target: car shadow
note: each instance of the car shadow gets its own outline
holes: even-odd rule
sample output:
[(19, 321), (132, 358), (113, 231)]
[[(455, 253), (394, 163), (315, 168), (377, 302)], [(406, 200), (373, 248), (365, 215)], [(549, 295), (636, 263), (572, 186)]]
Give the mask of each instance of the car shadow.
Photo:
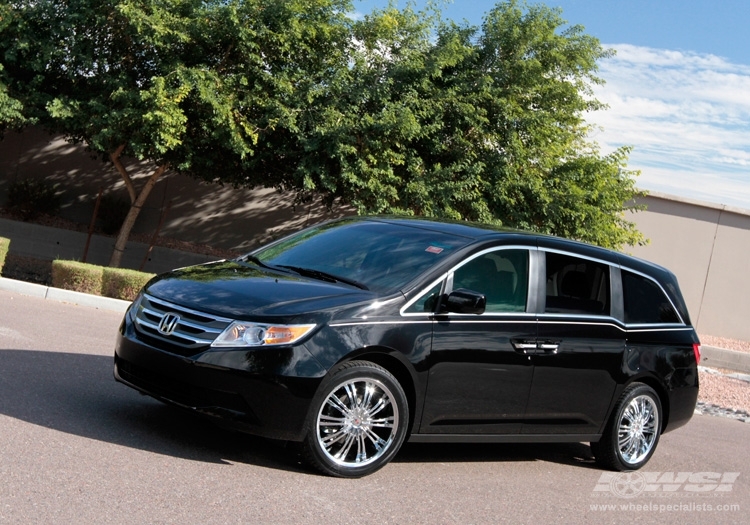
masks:
[[(28, 350), (0, 350), (0, 414), (57, 431), (163, 455), (210, 463), (242, 463), (306, 474), (314, 474), (302, 461), (298, 446), (256, 437), (225, 429), (202, 417), (162, 403), (115, 382), (112, 372), (113, 358), (107, 356)], [(433, 462), (494, 462), (545, 461), (585, 467), (594, 465), (588, 446), (579, 443), (557, 444), (424, 444), (406, 443), (394, 461), (402, 463)]]
[(501, 462), (543, 461), (586, 468), (599, 468), (595, 463), (593, 455), (588, 444), (578, 443), (406, 443), (394, 461), (408, 463), (435, 462), (459, 462), (463, 463), (476, 462)]
[(26, 350), (0, 350), (0, 414), (57, 431), (164, 455), (211, 463), (245, 463), (285, 470), (306, 472), (296, 455), (286, 450), (283, 443), (226, 430), (201, 417), (182, 409), (164, 404), (116, 382), (113, 377), (113, 358), (106, 356)]

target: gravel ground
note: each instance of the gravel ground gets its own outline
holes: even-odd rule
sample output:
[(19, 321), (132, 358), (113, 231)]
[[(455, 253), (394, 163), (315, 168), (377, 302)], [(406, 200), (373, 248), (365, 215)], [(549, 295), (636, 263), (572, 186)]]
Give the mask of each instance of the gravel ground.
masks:
[[(717, 407), (733, 412), (741, 412), (750, 421), (750, 382), (730, 377), (725, 372), (702, 368), (699, 372), (700, 389), (699, 394), (699, 402), (705, 404), (709, 412)], [(728, 415), (723, 413), (718, 415)]]
[(750, 353), (750, 341), (743, 341), (735, 339), (725, 338), (715, 336), (699, 334), (699, 338), (702, 345), (710, 346), (743, 352)]
[[(698, 412), (734, 418), (750, 422), (750, 381), (744, 379), (747, 375), (737, 374), (729, 370), (718, 370), (701, 367), (699, 371), (699, 378), (700, 384)], [(750, 342), (701, 334), (699, 337), (702, 345), (711, 346), (750, 353)], [(738, 376), (743, 378), (730, 377), (731, 375)]]

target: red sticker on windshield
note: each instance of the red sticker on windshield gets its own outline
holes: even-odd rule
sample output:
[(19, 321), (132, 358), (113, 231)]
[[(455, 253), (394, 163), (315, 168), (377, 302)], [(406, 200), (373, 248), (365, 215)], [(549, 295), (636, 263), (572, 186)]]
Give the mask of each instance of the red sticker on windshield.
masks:
[(430, 253), (437, 254), (441, 253), (443, 250), (444, 249), (436, 246), (430, 246), (425, 250)]

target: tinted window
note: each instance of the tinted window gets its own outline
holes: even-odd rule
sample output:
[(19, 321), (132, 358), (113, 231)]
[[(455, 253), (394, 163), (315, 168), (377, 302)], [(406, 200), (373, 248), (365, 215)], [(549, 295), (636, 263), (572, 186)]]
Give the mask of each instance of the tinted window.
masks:
[(625, 317), (625, 323), (676, 323), (680, 322), (678, 315), (662, 290), (654, 281), (637, 274), (623, 270), (622, 275)]
[(546, 257), (546, 300), (545, 313), (563, 313), (605, 315), (609, 315), (610, 305), (609, 265), (571, 256), (547, 252)]
[(454, 271), (453, 289), (465, 288), (479, 292), (486, 296), (486, 312), (522, 312), (526, 310), (526, 305), (528, 282), (528, 250), (499, 250), (479, 256)]
[(302, 232), (254, 253), (264, 263), (277, 266), (287, 265), (321, 271), (360, 282), (372, 290), (384, 292), (400, 288), (423, 271), (432, 266), (469, 241), (468, 239), (422, 228), (372, 221), (352, 220), (331, 223)]
[(426, 312), (430, 313), (435, 311), (439, 299), (442, 286), (442, 280), (406, 310), (407, 313), (422, 313)]

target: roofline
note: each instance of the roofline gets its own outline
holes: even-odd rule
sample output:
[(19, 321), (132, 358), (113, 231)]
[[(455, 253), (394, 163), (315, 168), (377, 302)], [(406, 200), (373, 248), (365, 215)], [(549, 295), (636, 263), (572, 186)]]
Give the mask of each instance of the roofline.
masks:
[[(734, 206), (704, 201), (697, 199), (670, 194), (654, 191), (648, 191), (644, 198), (651, 197), (662, 200), (691, 205), (713, 210), (724, 211), (744, 216), (750, 216), (750, 209)], [(640, 199), (642, 203), (643, 198)]]

